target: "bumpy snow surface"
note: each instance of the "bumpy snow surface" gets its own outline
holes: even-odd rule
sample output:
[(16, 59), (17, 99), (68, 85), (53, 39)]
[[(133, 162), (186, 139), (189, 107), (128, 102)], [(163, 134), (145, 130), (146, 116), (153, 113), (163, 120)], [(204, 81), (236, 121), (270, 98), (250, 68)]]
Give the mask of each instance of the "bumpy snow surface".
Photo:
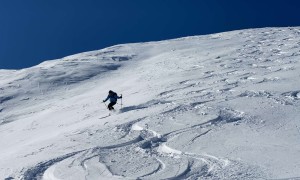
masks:
[[(298, 179), (300, 175), (300, 28), (266, 28), (229, 32), (203, 36), (189, 37), (158, 42), (119, 45), (96, 51), (83, 53), (43, 63), (34, 67), (16, 71), (0, 69), (0, 179), (10, 180), (15, 179), (31, 180), (35, 179), (50, 180), (145, 179)], [(119, 99), (115, 112), (110, 114), (102, 102), (110, 88), (123, 96), (123, 107)]]

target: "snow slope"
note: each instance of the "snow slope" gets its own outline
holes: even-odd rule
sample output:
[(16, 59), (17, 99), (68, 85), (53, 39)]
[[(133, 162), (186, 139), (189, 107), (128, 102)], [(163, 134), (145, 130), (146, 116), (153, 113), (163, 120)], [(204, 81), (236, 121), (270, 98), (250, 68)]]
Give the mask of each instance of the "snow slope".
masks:
[[(210, 35), (189, 37), (165, 41), (119, 45), (96, 51), (82, 53), (56, 60), (48, 61), (28, 69), (18, 70), (0, 70), (0, 179), (22, 179), (26, 180), (39, 179), (47, 180), (118, 179), (300, 179), (300, 173), (300, 58), (300, 28), (270, 28), (243, 30)], [(111, 89), (123, 95), (123, 109), (120, 103), (116, 105), (117, 111), (110, 116), (102, 101)]]

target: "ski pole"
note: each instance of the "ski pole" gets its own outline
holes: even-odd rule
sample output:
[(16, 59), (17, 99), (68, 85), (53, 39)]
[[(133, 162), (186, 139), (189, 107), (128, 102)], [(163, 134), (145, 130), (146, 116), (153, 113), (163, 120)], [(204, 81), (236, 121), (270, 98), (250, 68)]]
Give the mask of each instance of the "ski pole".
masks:
[(123, 98), (121, 93), (121, 98), (122, 96), (121, 101), (121, 110), (122, 108), (122, 104), (123, 106), (122, 102), (122, 98)]
[(108, 108), (105, 102), (103, 102), (106, 108)]

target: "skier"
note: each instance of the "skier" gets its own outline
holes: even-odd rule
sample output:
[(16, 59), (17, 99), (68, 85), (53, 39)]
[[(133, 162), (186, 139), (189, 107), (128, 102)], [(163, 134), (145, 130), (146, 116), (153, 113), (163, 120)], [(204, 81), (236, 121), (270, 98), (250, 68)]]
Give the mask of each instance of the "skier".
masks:
[(118, 99), (122, 98), (122, 94), (121, 96), (116, 95), (118, 94), (116, 93), (111, 90), (110, 90), (108, 95), (106, 99), (102, 101), (105, 102), (106, 102), (109, 98), (110, 102), (108, 105), (108, 109), (110, 110), (114, 110), (114, 107), (113, 106), (117, 103), (117, 99)]

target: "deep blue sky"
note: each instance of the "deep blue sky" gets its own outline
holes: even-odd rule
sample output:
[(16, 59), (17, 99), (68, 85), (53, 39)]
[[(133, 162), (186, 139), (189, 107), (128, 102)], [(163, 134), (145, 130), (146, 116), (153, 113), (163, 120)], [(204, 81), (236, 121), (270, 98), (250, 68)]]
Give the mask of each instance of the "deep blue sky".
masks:
[(0, 69), (18, 69), (32, 66), (46, 60), (54, 59), (81, 52), (99, 49), (113, 45), (123, 43), (153, 41), (193, 35), (199, 35), (239, 29), (263, 27), (300, 26), (300, 0), (0, 0)]

